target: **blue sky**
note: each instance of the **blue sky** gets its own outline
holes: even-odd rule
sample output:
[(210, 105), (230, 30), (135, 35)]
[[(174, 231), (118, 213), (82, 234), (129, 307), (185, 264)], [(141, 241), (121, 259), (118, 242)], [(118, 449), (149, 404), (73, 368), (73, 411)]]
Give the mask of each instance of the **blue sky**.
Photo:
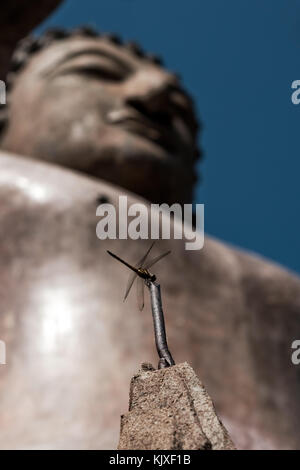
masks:
[(291, 82), (300, 78), (300, 0), (294, 0), (123, 0), (67, 0), (38, 30), (42, 30), (49, 26), (73, 27), (82, 24), (89, 24), (107, 32), (117, 32), (125, 38), (138, 40), (145, 49), (162, 55), (168, 68), (179, 73), (196, 101), (198, 113), (204, 125), (201, 142), (206, 157), (199, 167), (204, 178), (195, 193), (195, 202), (205, 203), (205, 226), (208, 233), (233, 244), (264, 255), (300, 273), (299, 241), (300, 223), (299, 181), (300, 177), (300, 105), (296, 106), (291, 103)]

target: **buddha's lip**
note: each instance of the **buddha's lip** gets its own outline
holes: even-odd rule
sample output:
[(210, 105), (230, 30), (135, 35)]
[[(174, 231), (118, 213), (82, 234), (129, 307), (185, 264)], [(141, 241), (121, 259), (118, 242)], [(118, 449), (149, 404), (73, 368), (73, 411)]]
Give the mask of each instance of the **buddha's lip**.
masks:
[(139, 112), (134, 110), (129, 110), (125, 108), (117, 110), (113, 110), (108, 113), (106, 117), (108, 123), (116, 125), (123, 125), (130, 132), (132, 132), (142, 136), (160, 145), (169, 151), (171, 150), (174, 145), (173, 143), (174, 137), (172, 137), (172, 132), (160, 123), (156, 122)]

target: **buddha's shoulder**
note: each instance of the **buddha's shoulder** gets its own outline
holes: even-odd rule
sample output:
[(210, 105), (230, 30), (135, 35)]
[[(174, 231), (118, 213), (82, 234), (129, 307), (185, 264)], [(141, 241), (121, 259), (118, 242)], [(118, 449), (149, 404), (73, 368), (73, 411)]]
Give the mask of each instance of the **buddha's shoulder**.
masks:
[[(42, 162), (38, 160), (9, 153), (4, 151), (0, 151), (0, 188), (2, 201), (8, 191), (10, 196), (15, 196), (14, 203), (19, 203), (35, 205), (49, 205), (54, 204), (60, 209), (72, 206), (72, 212), (88, 202), (94, 202), (110, 200), (114, 203), (117, 199), (119, 192), (115, 187), (105, 182), (80, 173), (54, 164)], [(24, 199), (17, 199), (21, 194)]]
[[(300, 277), (295, 273), (286, 268), (255, 253), (236, 248), (206, 235), (203, 251), (203, 260), (216, 273), (222, 284), (232, 283), (244, 293), (245, 301), (250, 306), (256, 307), (261, 306), (261, 313), (265, 312), (265, 307), (270, 307), (275, 315), (278, 310), (287, 312), (287, 307), (295, 311), (299, 320), (300, 318)], [(253, 309), (258, 312), (257, 308)]]

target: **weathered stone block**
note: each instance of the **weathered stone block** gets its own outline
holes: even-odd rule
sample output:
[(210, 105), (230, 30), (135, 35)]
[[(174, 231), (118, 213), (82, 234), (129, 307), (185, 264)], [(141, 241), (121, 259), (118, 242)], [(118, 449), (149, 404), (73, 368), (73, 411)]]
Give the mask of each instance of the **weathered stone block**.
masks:
[(190, 365), (184, 363), (156, 371), (150, 364), (143, 364), (139, 373), (132, 378), (130, 388), (129, 412), (121, 417), (121, 429), (119, 445), (118, 449), (123, 450), (141, 449), (145, 450), (156, 449), (178, 450), (182, 449), (197, 450), (233, 450), (235, 447), (229, 435), (217, 415), (212, 401), (201, 382)]

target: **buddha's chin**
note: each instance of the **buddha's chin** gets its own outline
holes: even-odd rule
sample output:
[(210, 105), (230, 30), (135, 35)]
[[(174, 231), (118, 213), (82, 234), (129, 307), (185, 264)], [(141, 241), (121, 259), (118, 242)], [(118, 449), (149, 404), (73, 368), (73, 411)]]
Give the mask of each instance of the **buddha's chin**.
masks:
[(140, 162), (144, 162), (167, 161), (170, 157), (169, 151), (161, 145), (142, 136), (134, 136), (134, 141), (128, 140), (129, 145), (124, 144), (120, 150), (120, 152), (128, 162), (135, 160)]
[[(143, 139), (135, 139), (135, 142), (111, 142), (107, 145), (103, 146), (95, 159), (93, 158), (88, 166), (87, 172), (98, 176), (106, 169), (109, 171), (116, 171), (118, 174), (139, 171), (140, 173), (140, 177), (148, 179), (149, 174), (151, 175), (154, 168), (157, 172), (160, 168), (162, 170), (168, 166), (172, 166), (172, 161), (174, 157), (161, 147), (148, 141), (144, 142)], [(86, 163), (88, 163), (88, 159), (86, 159)]]
[(161, 142), (152, 139), (146, 135), (140, 134), (136, 132), (130, 131), (128, 129), (112, 128), (106, 133), (101, 140), (101, 144), (102, 152), (107, 152), (107, 149), (112, 149), (119, 160), (123, 158), (127, 160), (137, 159), (141, 160), (145, 159), (147, 160), (168, 159), (170, 154), (169, 148)]
[(155, 192), (161, 193), (162, 188), (168, 188), (168, 181), (173, 172), (171, 161), (172, 157), (164, 151), (160, 149), (154, 149), (150, 146), (138, 146), (136, 144), (132, 150), (128, 147), (124, 148), (109, 147), (103, 148), (99, 157), (92, 165), (82, 171), (92, 176), (109, 182), (139, 195), (148, 199), (155, 200)]

